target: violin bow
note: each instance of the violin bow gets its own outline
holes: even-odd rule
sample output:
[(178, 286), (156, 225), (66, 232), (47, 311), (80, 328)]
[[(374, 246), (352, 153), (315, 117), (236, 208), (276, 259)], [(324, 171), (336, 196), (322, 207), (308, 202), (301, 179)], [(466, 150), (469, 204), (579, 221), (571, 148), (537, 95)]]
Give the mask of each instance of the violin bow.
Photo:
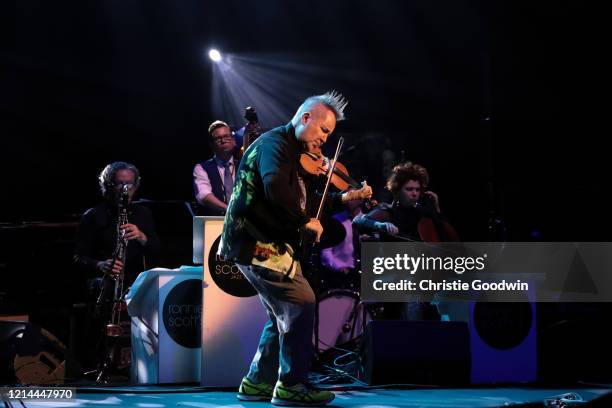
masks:
[(327, 177), (321, 201), (320, 202), (316, 217), (317, 220), (320, 220), (323, 208), (324, 203), (329, 189), (329, 187), (335, 166), (341, 150), (344, 143), (344, 138), (340, 136), (336, 150), (334, 156), (329, 166)]

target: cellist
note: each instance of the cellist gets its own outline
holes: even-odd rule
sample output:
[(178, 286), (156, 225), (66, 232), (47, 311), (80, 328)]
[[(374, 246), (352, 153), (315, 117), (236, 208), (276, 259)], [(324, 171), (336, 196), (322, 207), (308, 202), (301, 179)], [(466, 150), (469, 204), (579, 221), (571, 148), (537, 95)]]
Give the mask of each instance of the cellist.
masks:
[(366, 215), (358, 217), (352, 223), (363, 233), (379, 232), (384, 234), (383, 240), (387, 240), (422, 241), (459, 241), (457, 235), (452, 228), (446, 221), (441, 213), (438, 195), (432, 191), (428, 190), (429, 176), (426, 168), (416, 163), (406, 162), (395, 166), (386, 183), (386, 188), (394, 195), (392, 204), (383, 203), (376, 207)]
[[(427, 189), (429, 182), (429, 176), (426, 168), (418, 164), (407, 162), (395, 166), (386, 183), (386, 188), (394, 195), (392, 204), (382, 203), (367, 214), (354, 218), (353, 223), (361, 233), (370, 233), (377, 232), (383, 235), (379, 238), (383, 241), (458, 241), (459, 239), (455, 231), (442, 216), (437, 194)], [(384, 318), (412, 320), (439, 320), (440, 316), (436, 308), (430, 303), (417, 299), (416, 301), (404, 303), (390, 303), (384, 304)]]

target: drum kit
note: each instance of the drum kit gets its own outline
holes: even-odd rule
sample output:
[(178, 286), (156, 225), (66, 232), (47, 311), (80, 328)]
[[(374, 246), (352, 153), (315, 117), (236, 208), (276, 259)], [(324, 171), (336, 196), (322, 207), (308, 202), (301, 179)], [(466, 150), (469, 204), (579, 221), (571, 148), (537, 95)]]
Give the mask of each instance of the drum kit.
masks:
[(359, 297), (359, 292), (343, 289), (332, 289), (322, 294), (318, 300), (318, 319), (315, 335), (315, 348), (320, 354), (334, 348), (349, 349), (356, 346), (356, 342), (362, 335), (368, 322), (373, 319), (373, 314), (370, 308), (362, 302)]
[[(355, 268), (341, 272), (322, 267), (318, 261), (312, 262), (310, 266), (311, 271), (310, 276), (312, 285), (316, 295), (317, 303), (313, 341), (316, 353), (318, 357), (338, 351), (345, 352), (356, 351), (361, 337), (367, 324), (381, 315), (383, 309), (381, 304), (363, 302), (360, 297), (360, 283), (361, 275), (359, 257), (355, 250)], [(334, 247), (342, 242), (346, 235), (344, 228), (334, 217), (322, 220), (325, 231), (322, 237), (319, 249)]]

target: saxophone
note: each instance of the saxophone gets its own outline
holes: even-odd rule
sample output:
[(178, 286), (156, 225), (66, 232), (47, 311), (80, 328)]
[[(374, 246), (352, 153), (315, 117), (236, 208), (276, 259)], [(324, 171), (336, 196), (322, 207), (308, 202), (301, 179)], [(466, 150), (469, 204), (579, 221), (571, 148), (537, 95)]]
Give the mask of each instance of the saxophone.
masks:
[(124, 283), (124, 273), (127, 251), (127, 242), (125, 230), (120, 227), (128, 223), (127, 209), (129, 200), (129, 195), (128, 193), (130, 185), (125, 184), (122, 186), (121, 195), (118, 205), (117, 235), (117, 239), (113, 256), (113, 262), (110, 268), (111, 272), (116, 260), (120, 260), (123, 266), (119, 275), (114, 282), (111, 316), (109, 322), (106, 326), (106, 335), (109, 337), (120, 337), (123, 332), (121, 325), (121, 314), (125, 309), (125, 304), (123, 299)]

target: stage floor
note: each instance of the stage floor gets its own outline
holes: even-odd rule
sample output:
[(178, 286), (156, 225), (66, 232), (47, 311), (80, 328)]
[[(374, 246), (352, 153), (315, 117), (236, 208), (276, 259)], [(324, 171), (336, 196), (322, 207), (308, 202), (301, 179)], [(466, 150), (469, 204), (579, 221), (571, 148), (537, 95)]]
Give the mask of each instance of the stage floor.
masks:
[[(591, 401), (611, 392), (612, 388), (577, 388), (489, 387), (491, 388), (433, 389), (416, 389), (366, 388), (335, 391), (336, 398), (328, 407), (380, 407), (500, 407), (536, 403), (529, 406), (540, 406), (548, 398), (571, 392), (578, 394), (585, 401)], [(226, 391), (210, 390), (200, 387), (148, 386), (150, 387), (132, 387), (110, 388), (81, 387), (76, 389), (76, 400), (68, 402), (52, 402), (24, 401), (22, 406), (19, 401), (13, 401), (11, 406), (40, 407), (105, 407), (114, 406), (148, 408), (177, 407), (200, 407), (204, 408), (215, 407), (257, 407), (270, 406), (269, 402), (246, 403), (236, 400), (234, 391)]]

